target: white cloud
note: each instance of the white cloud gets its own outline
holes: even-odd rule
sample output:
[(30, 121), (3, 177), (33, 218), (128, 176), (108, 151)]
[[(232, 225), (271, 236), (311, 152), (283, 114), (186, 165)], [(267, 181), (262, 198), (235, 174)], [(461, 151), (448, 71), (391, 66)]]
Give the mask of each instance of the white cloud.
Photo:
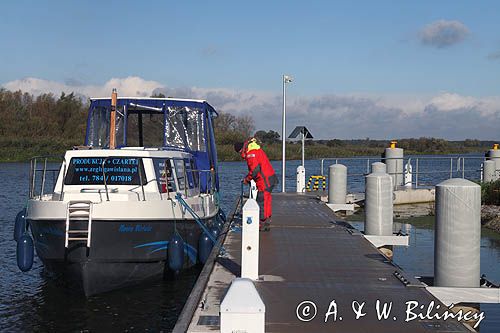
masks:
[[(377, 138), (381, 139), (429, 136), (456, 139), (474, 138), (483, 139), (498, 139), (498, 130), (497, 126), (500, 122), (500, 96), (478, 97), (466, 96), (451, 92), (443, 92), (435, 95), (355, 94), (327, 94), (315, 96), (298, 96), (288, 95), (287, 100), (287, 127), (290, 131), (296, 126), (305, 124), (316, 138)], [(51, 92), (57, 95), (61, 92), (74, 92), (86, 96), (109, 96), (112, 88), (117, 88), (120, 96), (149, 96), (157, 91), (171, 97), (205, 99), (218, 110), (239, 115), (250, 115), (254, 118), (257, 129), (273, 129), (280, 132), (281, 124), (282, 100), (281, 94), (262, 91), (239, 90), (224, 88), (206, 88), (194, 87), (174, 88), (168, 87), (158, 82), (146, 80), (139, 77), (113, 78), (102, 85), (85, 85), (75, 86), (52, 81), (33, 78), (11, 81), (2, 86), (10, 90), (21, 90), (35, 94)]]
[(469, 35), (470, 31), (462, 22), (456, 21), (439, 20), (429, 24), (424, 27), (420, 32), (419, 37), (421, 42), (425, 45), (434, 47), (439, 48), (444, 48), (461, 42)]
[(70, 82), (63, 83), (35, 78), (27, 78), (16, 80), (3, 84), (3, 87), (12, 91), (21, 90), (35, 95), (39, 95), (43, 93), (52, 93), (57, 96), (63, 92), (68, 93), (74, 92), (79, 95), (90, 97), (101, 97), (110, 96), (113, 88), (117, 88), (121, 96), (139, 96), (143, 97), (150, 96), (155, 89), (162, 88), (163, 85), (155, 81), (145, 80), (139, 77), (133, 76), (123, 78), (112, 78), (102, 85), (84, 85), (76, 86)]
[(446, 92), (432, 98), (429, 102), (429, 104), (434, 106), (440, 110), (445, 111), (451, 111), (459, 109), (468, 108), (476, 108), (480, 106), (481, 102), (477, 99), (473, 97), (468, 96), (464, 96), (454, 93), (448, 93)]
[[(498, 138), (498, 131), (495, 124), (500, 123), (500, 97), (493, 96), (478, 98), (446, 92), (435, 95), (380, 95), (358, 94), (307, 96), (299, 97), (287, 96), (287, 125), (290, 130), (296, 125), (306, 125), (316, 138), (362, 138), (366, 137), (383, 139), (394, 138), (431, 136), (452, 139), (463, 139), (467, 138), (490, 139)], [(168, 96), (189, 97), (206, 99), (219, 110), (239, 115), (250, 114), (255, 120), (257, 129), (268, 129), (281, 130), (282, 95), (265, 92), (241, 91), (226, 89), (195, 88), (166, 88), (158, 90)]]

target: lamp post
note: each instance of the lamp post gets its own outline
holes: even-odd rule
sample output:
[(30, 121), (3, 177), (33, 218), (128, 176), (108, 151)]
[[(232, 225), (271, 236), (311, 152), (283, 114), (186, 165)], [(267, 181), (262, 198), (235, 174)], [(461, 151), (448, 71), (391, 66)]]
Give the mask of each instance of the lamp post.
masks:
[(292, 77), (287, 75), (283, 75), (282, 79), (283, 87), (283, 99), (282, 132), (282, 136), (281, 134), (282, 140), (282, 192), (285, 192), (285, 184), (286, 164), (286, 154), (285, 150), (286, 146), (285, 147), (286, 129), (286, 84), (292, 82)]

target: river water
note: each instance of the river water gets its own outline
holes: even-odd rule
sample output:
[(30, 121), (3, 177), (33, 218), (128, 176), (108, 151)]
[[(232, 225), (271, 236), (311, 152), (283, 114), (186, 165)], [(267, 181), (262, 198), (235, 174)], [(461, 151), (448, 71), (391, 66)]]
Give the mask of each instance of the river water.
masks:
[[(60, 280), (55, 280), (47, 275), (37, 257), (32, 270), (26, 273), (19, 272), (16, 264), (15, 245), (13, 238), (13, 221), (16, 214), (25, 204), (27, 198), (29, 163), (5, 163), (0, 165), (0, 246), (0, 331), (167, 331), (171, 330), (199, 273), (199, 269), (192, 269), (183, 273), (174, 280), (166, 280), (86, 298)], [(407, 219), (400, 227), (410, 231), (410, 248), (395, 248), (394, 261), (411, 275), (431, 276), (433, 269), (433, 217)], [(235, 198), (240, 194), (240, 181), (246, 170), (246, 165), (241, 162), (225, 162), (220, 164), (221, 200), (223, 209), (227, 212), (232, 208)], [(500, 281), (500, 236), (483, 229), (481, 245), (481, 273), (487, 275), (491, 280)], [(426, 162), (428, 170), (443, 170), (442, 173), (422, 174), (420, 181), (436, 183), (449, 177), (449, 160), (420, 161), (420, 169), (424, 170)], [(500, 305), (480, 305), (486, 316), (481, 326), (481, 332), (500, 332)], [(295, 171), (300, 161), (287, 161), (286, 186), (288, 191), (295, 191)], [(349, 166), (349, 173), (363, 173), (366, 168), (366, 160), (339, 161)], [(349, 177), (349, 191), (362, 191), (364, 179), (360, 176)], [(320, 174), (320, 161), (306, 161), (307, 174)], [(479, 160), (475, 162), (471, 160), (466, 177), (479, 178), (478, 166)], [(280, 162), (273, 162), (276, 171), (281, 170)], [(325, 167), (331, 162), (325, 162)]]

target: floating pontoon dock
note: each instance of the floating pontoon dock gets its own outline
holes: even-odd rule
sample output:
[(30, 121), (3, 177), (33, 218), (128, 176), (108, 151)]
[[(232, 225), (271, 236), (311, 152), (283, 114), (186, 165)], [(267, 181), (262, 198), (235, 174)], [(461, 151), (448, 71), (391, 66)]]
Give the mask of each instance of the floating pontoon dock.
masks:
[[(434, 310), (438, 304), (445, 311), (445, 306), (430, 294), (419, 281), (409, 276), (389, 260), (358, 231), (346, 223), (336, 222), (334, 213), (313, 195), (281, 193), (273, 195), (273, 222), (271, 232), (260, 232), (259, 281), (253, 282), (265, 305), (265, 332), (272, 332), (470, 332), (465, 325), (455, 320), (415, 319), (407, 322), (406, 302), (417, 301), (419, 306), (412, 312), (425, 314), (429, 305), (435, 303), (432, 313), (443, 312)], [(237, 212), (230, 217), (234, 219), (231, 228), (220, 241), (225, 249), (223, 256), (212, 254), (214, 261), (206, 265), (186, 304), (173, 332), (211, 332), (220, 330), (220, 304), (233, 279), (240, 276), (241, 262), (241, 214)], [(381, 301), (380, 308), (392, 301), (392, 309), (387, 319), (377, 319), (376, 301)], [(298, 309), (298, 305), (305, 301), (313, 301), (317, 308)], [(361, 310), (365, 315), (356, 320), (352, 305), (358, 308), (365, 301)], [(333, 300), (336, 304), (337, 314), (325, 317)], [(309, 321), (301, 321), (297, 316), (297, 312), (306, 320), (315, 312), (315, 317)]]

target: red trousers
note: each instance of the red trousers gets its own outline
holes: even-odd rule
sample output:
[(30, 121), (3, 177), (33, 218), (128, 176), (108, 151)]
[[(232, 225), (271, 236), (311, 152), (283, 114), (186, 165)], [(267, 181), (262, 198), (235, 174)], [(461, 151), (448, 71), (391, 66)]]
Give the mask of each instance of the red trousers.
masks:
[(265, 220), (271, 217), (272, 215), (272, 193), (268, 191), (264, 190), (265, 191), (259, 191), (257, 197), (257, 201), (259, 205), (260, 209), (260, 218), (261, 220)]

